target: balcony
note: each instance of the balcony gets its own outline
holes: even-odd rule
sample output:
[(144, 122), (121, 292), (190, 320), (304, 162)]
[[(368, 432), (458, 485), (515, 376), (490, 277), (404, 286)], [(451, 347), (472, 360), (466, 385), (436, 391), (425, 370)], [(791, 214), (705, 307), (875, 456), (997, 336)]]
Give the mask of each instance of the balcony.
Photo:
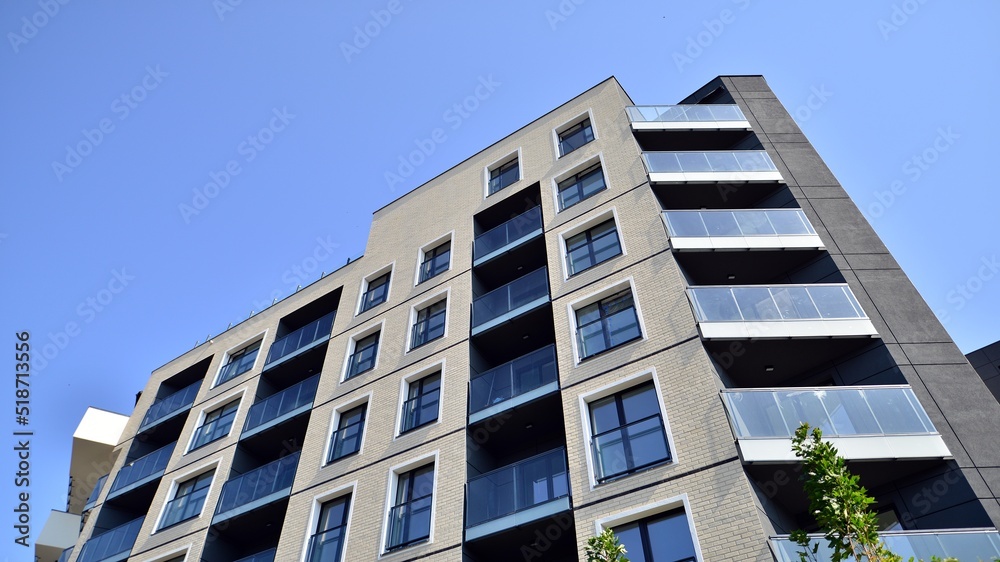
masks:
[[(257, 553), (253, 555), (239, 559), (235, 562), (274, 562), (276, 553), (276, 549), (272, 548), (272, 549)], [(333, 560), (338, 560), (334, 558)]]
[(472, 321), (472, 336), (480, 333), (512, 319), (539, 306), (549, 302), (547, 268), (543, 267), (525, 275), (503, 286), (473, 300)]
[(287, 497), (290, 493), (300, 454), (296, 452), (231, 479), (224, 484), (212, 523), (213, 525)]
[(770, 250), (793, 249), (823, 249), (824, 246), (802, 209), (748, 209), (735, 211), (723, 210), (705, 210), (665, 211), (662, 215), (670, 237), (671, 245), (674, 250)]
[(310, 410), (315, 397), (319, 378), (319, 374), (314, 376), (269, 397), (251, 406), (241, 435), (241, 439), (257, 434)]
[(474, 375), (470, 383), (469, 424), (474, 423), (558, 390), (558, 375), (554, 345), (549, 345), (482, 373)]
[(688, 288), (688, 295), (693, 307), (701, 337), (705, 339), (769, 339), (847, 337), (871, 337), (879, 335), (859, 304), (847, 284), (811, 284), (807, 285), (700, 286)]
[(336, 312), (336, 310), (276, 340), (270, 347), (263, 369), (267, 370), (284, 361), (301, 354), (327, 341), (330, 336)]
[(108, 500), (140, 487), (159, 478), (163, 475), (176, 443), (172, 443), (135, 460), (123, 466), (116, 476), (107, 496)]
[(734, 104), (691, 104), (687, 105), (639, 106), (626, 107), (626, 111), (633, 131), (666, 130), (751, 130), (750, 125), (739, 106)]
[(775, 182), (782, 181), (782, 176), (765, 150), (745, 150), (743, 151), (714, 151), (696, 152), (682, 151), (660, 152), (646, 152), (642, 154), (651, 183), (716, 183)]
[(106, 474), (97, 481), (87, 501), (84, 506), (83, 511), (87, 511), (95, 507), (97, 501), (109, 474)]
[(571, 509), (569, 484), (567, 472), (565, 448), (559, 448), (470, 479), (467, 486), (466, 540), (470, 541), (537, 521)]
[[(888, 548), (904, 560), (931, 560), (933, 556), (941, 559), (950, 558), (965, 561), (995, 560), (1000, 558), (1000, 537), (996, 529), (969, 529), (956, 531), (946, 530), (880, 532), (879, 536)], [(770, 542), (777, 562), (797, 562), (805, 560), (818, 562), (832, 560), (832, 552), (822, 535), (810, 535), (811, 540), (819, 545), (818, 552), (814, 554), (810, 551), (805, 558), (800, 558), (799, 551), (804, 549), (793, 542), (786, 536), (771, 537)]]
[(910, 388), (906, 386), (865, 386), (736, 390), (723, 390), (722, 395), (743, 462), (797, 462), (791, 448), (792, 435), (803, 421), (821, 429), (824, 438), (837, 447), (841, 455), (850, 460), (927, 459), (951, 459), (950, 452)]
[(474, 266), (480, 265), (542, 234), (542, 216), (540, 207), (533, 207), (527, 211), (476, 237), (474, 243)]
[(71, 547), (64, 550), (56, 562), (68, 562), (72, 555), (74, 549), (75, 548)]
[(153, 403), (147, 411), (141, 423), (138, 431), (142, 432), (189, 409), (193, 403), (201, 385), (201, 380), (189, 386)]
[(85, 543), (76, 562), (117, 562), (127, 559), (133, 547), (145, 518), (141, 517), (130, 522), (95, 536)]

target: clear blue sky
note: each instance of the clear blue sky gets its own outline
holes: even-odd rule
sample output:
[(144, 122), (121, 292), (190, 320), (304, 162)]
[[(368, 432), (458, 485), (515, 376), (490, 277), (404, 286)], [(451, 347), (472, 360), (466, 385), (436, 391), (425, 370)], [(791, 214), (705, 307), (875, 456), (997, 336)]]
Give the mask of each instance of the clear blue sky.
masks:
[[(63, 508), (72, 432), (88, 405), (128, 414), (151, 371), (206, 338), (363, 251), (372, 211), (613, 74), (638, 104), (675, 103), (718, 74), (763, 74), (917, 286), (965, 353), (1000, 338), (1000, 276), (996, 276), (1000, 195), (988, 171), (998, 162), (996, 136), (1000, 5), (994, 2), (891, 0), (839, 3), (720, 0), (687, 3), (559, 0), (499, 3), (387, 1), (287, 3), (227, 0), (184, 3), (44, 1), (6, 2), (0, 7), (3, 143), (0, 153), (0, 260), (2, 271), (3, 372), (12, 379), (14, 333), (30, 329), (36, 350), (51, 342), (50, 357), (32, 374), (32, 502), (35, 537), (50, 508)], [(411, 174), (390, 186), (385, 175), (437, 127), (448, 135)], [(30, 554), (12, 545), (13, 482), (4, 475), (0, 507), (0, 554), (29, 561)], [(489, 96), (461, 120), (445, 112), (474, 93), (481, 80), (495, 82)], [(8, 379), (2, 426), (14, 431), (12, 381)], [(0, 449), (0, 472), (9, 473), (16, 461), (9, 445)]]

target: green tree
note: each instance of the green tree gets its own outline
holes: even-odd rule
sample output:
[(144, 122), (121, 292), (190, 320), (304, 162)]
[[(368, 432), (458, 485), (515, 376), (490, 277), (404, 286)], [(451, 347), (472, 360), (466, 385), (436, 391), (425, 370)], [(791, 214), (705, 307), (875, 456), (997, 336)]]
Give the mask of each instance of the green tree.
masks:
[(587, 562), (629, 562), (629, 560), (625, 555), (627, 551), (611, 529), (607, 528), (600, 534), (588, 539), (586, 550)]

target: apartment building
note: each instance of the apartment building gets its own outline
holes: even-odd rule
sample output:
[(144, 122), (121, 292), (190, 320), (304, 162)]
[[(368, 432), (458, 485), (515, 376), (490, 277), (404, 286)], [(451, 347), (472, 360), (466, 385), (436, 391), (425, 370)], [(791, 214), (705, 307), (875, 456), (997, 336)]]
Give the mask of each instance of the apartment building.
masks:
[(984, 559), (999, 555), (1000, 407), (761, 76), (721, 76), (673, 106), (638, 106), (611, 77), (375, 212), (365, 255), (154, 371), (119, 441), (114, 467), (93, 494), (78, 542), (59, 559), (74, 562), (448, 560), (478, 562), (582, 559), (587, 538), (614, 528), (634, 561), (798, 560), (787, 533), (813, 527), (790, 446), (792, 432), (802, 420), (825, 430), (875, 497), (885, 539), (899, 554)]

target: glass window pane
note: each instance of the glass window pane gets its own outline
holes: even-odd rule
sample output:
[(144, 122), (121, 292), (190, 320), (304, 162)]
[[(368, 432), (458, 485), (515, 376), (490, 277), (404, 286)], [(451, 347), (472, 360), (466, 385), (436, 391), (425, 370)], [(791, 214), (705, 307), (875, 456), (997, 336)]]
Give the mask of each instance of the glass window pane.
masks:
[(787, 428), (773, 393), (769, 392), (742, 392), (740, 393), (726, 393), (725, 395), (735, 425), (738, 438), (751, 437), (791, 437), (794, 428)]
[(879, 434), (880, 430), (877, 422), (864, 398), (862, 391), (854, 389), (838, 389), (837, 391), (824, 392), (823, 399), (837, 435), (852, 435)]
[(621, 344), (641, 336), (637, 317), (634, 308), (628, 309), (611, 315), (607, 318), (608, 332), (611, 347)]
[(620, 426), (621, 422), (618, 415), (617, 406), (614, 395), (594, 402), (590, 405), (592, 426), (594, 434), (599, 434)]
[(777, 308), (771, 297), (769, 290), (765, 287), (737, 287), (733, 289), (733, 293), (745, 320), (748, 321), (760, 321), (777, 320), (781, 318)]
[(807, 290), (803, 287), (776, 287), (770, 289), (772, 295), (778, 307), (780, 314), (783, 319), (796, 319), (819, 318), (819, 314), (809, 297)]
[(579, 333), (582, 357), (587, 357), (606, 350), (608, 346), (605, 340), (605, 332), (600, 322), (583, 326), (579, 329)]
[(767, 213), (769, 219), (779, 234), (793, 235), (806, 234), (814, 234), (814, 232), (805, 220), (805, 218), (800, 211), (772, 211)]
[(651, 172), (662, 172), (666, 173), (682, 171), (681, 165), (678, 159), (677, 153), (661, 153), (646, 153), (647, 162)]
[(833, 434), (833, 426), (819, 397), (824, 391), (778, 391), (775, 395), (786, 422), (793, 431), (803, 422), (809, 423), (810, 427), (818, 427), (826, 434)]
[(633, 523), (627, 525), (615, 528), (614, 531), (619, 540), (626, 550), (628, 559), (632, 562), (647, 562), (643, 547), (640, 529), (638, 524)]
[(709, 171), (737, 171), (740, 169), (734, 154), (730, 152), (711, 152), (706, 153), (706, 157), (710, 164)]
[(925, 427), (921, 417), (914, 409), (904, 392), (898, 389), (864, 389), (864, 394), (883, 432), (889, 434), (912, 433), (922, 433), (928, 431)]
[(701, 237), (708, 236), (708, 232), (705, 225), (702, 221), (702, 214), (695, 212), (667, 212), (666, 215), (669, 228), (672, 236), (687, 237)]
[(626, 472), (630, 469), (624, 449), (623, 430), (618, 429), (604, 434), (594, 439), (595, 460), (597, 460), (598, 478), (602, 479)]
[(774, 235), (775, 231), (768, 219), (767, 214), (763, 211), (741, 211), (734, 214), (744, 235)]
[(627, 431), (632, 458), (632, 467), (639, 467), (649, 465), (667, 459), (669, 455), (665, 434), (659, 416), (628, 426)]
[(709, 171), (713, 170), (705, 153), (697, 152), (681, 152), (676, 154), (679, 162), (680, 162), (681, 170), (686, 172)]
[(655, 388), (652, 384), (622, 393), (622, 399), (623, 409), (625, 413), (625, 422), (628, 423), (651, 416), (659, 414), (659, 408)]
[(730, 288), (723, 287), (719, 288), (702, 288), (694, 289), (690, 292), (694, 298), (702, 321), (738, 321), (742, 319), (741, 314)]
[(845, 287), (841, 286), (812, 286), (807, 289), (823, 318), (855, 318), (859, 316), (845, 293)]
[(732, 213), (726, 212), (704, 212), (702, 216), (710, 236), (739, 236), (741, 233), (736, 220)]
[(739, 152), (733, 153), (738, 162), (737, 170), (748, 171), (766, 171), (775, 169), (766, 156), (766, 153), (755, 151), (749, 151), (747, 152)]
[(648, 534), (653, 562), (676, 562), (695, 558), (695, 550), (686, 515), (683, 511), (677, 511), (657, 520), (648, 523)]

